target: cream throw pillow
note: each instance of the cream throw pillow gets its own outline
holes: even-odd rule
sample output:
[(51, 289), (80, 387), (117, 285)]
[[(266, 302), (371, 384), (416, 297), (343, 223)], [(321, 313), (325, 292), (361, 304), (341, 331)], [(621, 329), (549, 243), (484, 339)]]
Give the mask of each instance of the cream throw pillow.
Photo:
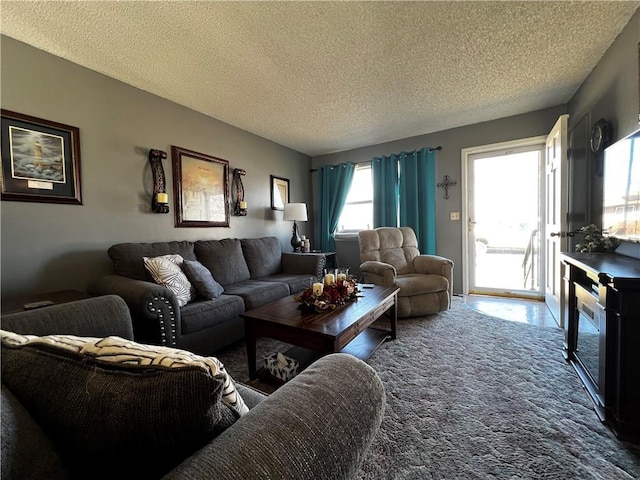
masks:
[(192, 284), (191, 284), (182, 270), (181, 266), (184, 260), (180, 255), (167, 255), (155, 257), (143, 257), (145, 267), (156, 283), (170, 289), (175, 295), (178, 301), (179, 306), (182, 307), (195, 298), (196, 291)]

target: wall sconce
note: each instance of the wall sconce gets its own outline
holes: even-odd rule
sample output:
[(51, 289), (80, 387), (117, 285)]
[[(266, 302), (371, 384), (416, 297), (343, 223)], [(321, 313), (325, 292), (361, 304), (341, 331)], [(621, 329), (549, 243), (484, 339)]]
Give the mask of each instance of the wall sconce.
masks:
[(156, 213), (169, 213), (168, 196), (166, 189), (165, 176), (161, 160), (167, 158), (167, 153), (160, 150), (151, 149), (149, 152), (149, 159), (154, 180), (152, 202), (152, 211)]
[(244, 199), (244, 189), (241, 177), (246, 174), (246, 170), (235, 168), (233, 174), (233, 184), (236, 190), (236, 201), (234, 207), (234, 216), (247, 216), (247, 203)]
[(298, 227), (295, 221), (307, 221), (307, 208), (305, 203), (288, 203), (284, 205), (283, 221), (293, 220), (293, 234), (291, 242), (294, 252), (299, 251), (302, 245), (302, 240), (299, 235)]

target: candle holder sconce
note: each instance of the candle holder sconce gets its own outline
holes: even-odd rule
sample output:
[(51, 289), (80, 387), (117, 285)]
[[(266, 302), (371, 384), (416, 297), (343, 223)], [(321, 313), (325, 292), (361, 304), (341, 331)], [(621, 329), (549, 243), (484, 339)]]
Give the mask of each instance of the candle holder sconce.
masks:
[(236, 194), (236, 199), (234, 207), (234, 216), (246, 216), (248, 212), (247, 211), (247, 204), (244, 198), (244, 189), (241, 177), (247, 174), (244, 169), (240, 169), (236, 168), (233, 173), (233, 184), (235, 188)]
[(162, 164), (162, 160), (167, 158), (167, 153), (161, 150), (151, 149), (149, 152), (149, 159), (154, 180), (152, 202), (152, 211), (155, 213), (169, 213), (168, 196), (166, 192), (166, 187), (165, 176)]

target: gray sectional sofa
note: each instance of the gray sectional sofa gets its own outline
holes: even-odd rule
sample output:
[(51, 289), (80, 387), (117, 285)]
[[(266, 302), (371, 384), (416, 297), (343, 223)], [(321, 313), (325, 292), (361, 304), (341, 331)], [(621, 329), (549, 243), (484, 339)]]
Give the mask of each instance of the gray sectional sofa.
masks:
[[(155, 364), (150, 368), (133, 365), (108, 366), (90, 358), (60, 351), (43, 344), (17, 348), (2, 344), (1, 431), (2, 480), (91, 478), (96, 479), (130, 478), (143, 479), (266, 479), (335, 480), (354, 478), (381, 423), (385, 405), (385, 393), (379, 377), (369, 365), (347, 354), (334, 354), (323, 357), (270, 396), (266, 396), (238, 382), (236, 387), (250, 411), (237, 418), (220, 401), (221, 389), (211, 382), (215, 379), (193, 367), (174, 369)], [(99, 338), (117, 336), (131, 340), (133, 333), (129, 309), (120, 297), (109, 295), (2, 316), (2, 330), (24, 334), (41, 335), (62, 334)], [(201, 426), (216, 421), (216, 431), (200, 434)]]
[[(244, 325), (240, 314), (247, 310), (298, 292), (310, 286), (324, 266), (324, 256), (283, 252), (279, 241), (275, 236), (249, 239), (230, 238), (219, 240), (179, 241), (148, 243), (120, 243), (108, 248), (108, 254), (113, 263), (113, 273), (94, 280), (87, 288), (91, 295), (115, 294), (123, 298), (129, 307), (133, 321), (133, 328), (136, 341), (179, 348), (208, 356), (223, 347), (244, 338)], [(155, 257), (177, 253), (185, 260), (196, 260), (206, 267), (225, 291), (215, 299), (197, 298), (181, 307), (175, 294), (169, 289), (156, 283), (145, 268), (143, 257)]]

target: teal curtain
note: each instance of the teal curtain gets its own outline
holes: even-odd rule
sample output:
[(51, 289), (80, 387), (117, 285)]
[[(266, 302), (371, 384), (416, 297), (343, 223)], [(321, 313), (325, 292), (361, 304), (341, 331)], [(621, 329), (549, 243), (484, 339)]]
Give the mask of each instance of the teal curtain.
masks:
[(399, 204), (400, 226), (407, 226), (413, 229), (418, 239), (418, 246), (421, 253), (428, 254), (436, 254), (435, 192), (436, 188), (435, 167), (435, 152), (426, 148), (421, 150), (408, 153), (399, 154), (400, 173), (399, 184)]
[(383, 157), (375, 157), (372, 161), (372, 168), (374, 195), (373, 201), (374, 227), (387, 226), (393, 227), (400, 226), (409, 226), (414, 230), (418, 239), (418, 246), (421, 253), (430, 254), (435, 254), (436, 250), (435, 219), (435, 197), (436, 189), (435, 166), (435, 152), (426, 147), (418, 151), (404, 152)]
[(333, 238), (338, 226), (338, 222), (351, 186), (355, 170), (355, 164), (348, 162), (343, 164), (322, 166), (318, 170), (318, 188), (320, 205), (319, 212), (319, 233), (318, 237), (320, 241), (319, 246), (323, 252), (331, 252), (335, 251), (335, 243)]
[(394, 227), (398, 226), (398, 194), (399, 190), (398, 175), (398, 162), (397, 155), (392, 155), (385, 157), (373, 157), (372, 164), (373, 194), (373, 224), (374, 228), (383, 226)]

